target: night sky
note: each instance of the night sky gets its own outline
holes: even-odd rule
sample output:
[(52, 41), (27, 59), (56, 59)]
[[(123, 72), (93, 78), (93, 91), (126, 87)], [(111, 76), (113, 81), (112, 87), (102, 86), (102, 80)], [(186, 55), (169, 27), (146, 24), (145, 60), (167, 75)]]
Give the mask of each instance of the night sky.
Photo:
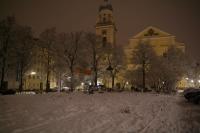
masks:
[[(136, 34), (141, 31), (148, 26), (154, 26), (159, 28), (164, 31), (176, 36), (178, 41), (186, 43), (187, 53), (200, 60), (200, 4), (200, 0), (111, 0), (114, 10), (114, 15), (118, 31), (117, 36), (117, 44), (124, 45), (128, 43), (128, 39)], [(104, 0), (0, 0), (0, 19), (2, 19), (9, 15), (15, 15), (19, 23), (25, 25), (31, 26), (36, 35), (37, 35), (46, 28), (52, 27), (56, 27), (58, 32), (68, 32), (81, 30), (88, 31), (95, 31), (94, 26), (95, 24), (99, 6)]]

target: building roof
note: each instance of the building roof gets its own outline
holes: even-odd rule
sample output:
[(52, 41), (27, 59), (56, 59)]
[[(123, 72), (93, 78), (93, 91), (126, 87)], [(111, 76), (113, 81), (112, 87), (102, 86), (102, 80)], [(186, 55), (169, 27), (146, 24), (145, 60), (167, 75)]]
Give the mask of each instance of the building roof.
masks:
[(152, 37), (161, 37), (170, 36), (174, 36), (170, 34), (161, 30), (160, 29), (153, 26), (150, 26), (146, 28), (142, 31), (137, 34), (130, 39), (134, 39), (137, 38)]

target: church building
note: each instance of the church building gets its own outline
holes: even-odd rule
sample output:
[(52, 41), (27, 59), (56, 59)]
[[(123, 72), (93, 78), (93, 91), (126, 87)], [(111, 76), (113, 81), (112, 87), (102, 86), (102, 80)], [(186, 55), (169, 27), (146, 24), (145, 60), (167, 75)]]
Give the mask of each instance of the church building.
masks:
[(170, 46), (176, 46), (174, 47), (181, 49), (184, 53), (185, 51), (185, 44), (177, 41), (175, 36), (170, 34), (170, 33), (165, 32), (155, 27), (151, 26), (149, 26), (139, 33), (129, 39), (129, 44), (125, 47), (124, 51), (126, 55), (128, 65), (128, 69), (132, 69), (134, 66), (135, 65), (131, 64), (132, 54), (132, 52), (138, 44), (140, 42), (147, 42), (151, 45), (153, 46), (155, 53), (159, 56), (164, 56)]
[[(134, 69), (134, 64), (131, 63), (132, 55), (133, 57), (132, 52), (138, 44), (140, 42), (147, 42), (151, 45), (152, 45), (154, 49), (156, 54), (159, 56), (164, 56), (166, 53), (169, 47), (174, 46), (180, 49), (184, 52), (185, 52), (185, 44), (176, 40), (176, 36), (161, 30), (161, 29), (151, 26), (149, 26), (140, 32), (129, 39), (129, 43), (124, 48), (125, 58), (126, 56), (127, 67), (125, 71)], [(113, 14), (113, 8), (109, 0), (104, 0), (104, 3), (100, 6), (95, 28), (96, 28), (96, 35), (101, 36), (103, 40), (103, 44), (111, 44), (112, 46), (116, 45), (116, 36), (117, 30), (114, 19)], [(184, 87), (185, 83), (181, 81), (178, 86), (180, 87)]]

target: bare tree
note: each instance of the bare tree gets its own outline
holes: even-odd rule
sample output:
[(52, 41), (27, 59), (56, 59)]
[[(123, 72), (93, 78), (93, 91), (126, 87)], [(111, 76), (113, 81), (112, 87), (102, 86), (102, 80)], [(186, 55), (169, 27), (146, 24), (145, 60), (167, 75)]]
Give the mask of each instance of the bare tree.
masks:
[(6, 71), (9, 59), (8, 61), (8, 59), (10, 55), (11, 54), (10, 49), (12, 49), (13, 39), (14, 31), (16, 24), (15, 18), (12, 16), (11, 18), (10, 16), (5, 19), (1, 21), (0, 22), (0, 54), (1, 52), (0, 57), (1, 63), (0, 61), (1, 69), (1, 84), (0, 89), (5, 89), (6, 85), (5, 87), (5, 76), (7, 71)]
[(40, 46), (42, 49), (45, 60), (46, 68), (46, 91), (48, 92), (50, 89), (50, 83), (51, 73), (53, 68), (55, 53), (56, 55), (55, 51), (56, 37), (56, 29), (54, 28), (51, 28), (47, 29), (40, 34), (40, 39), (39, 37), (40, 45)]
[(168, 78), (164, 78), (163, 82), (164, 84), (165, 90), (168, 92), (170, 92), (174, 90), (177, 82), (180, 81), (183, 76), (185, 72), (186, 60), (184, 52), (180, 49), (176, 47), (173, 44), (168, 50), (164, 59), (164, 62), (166, 70), (165, 76), (167, 75)]
[(156, 56), (156, 55), (151, 45), (146, 42), (140, 42), (135, 48), (133, 52), (133, 56), (132, 63), (136, 65), (137, 65), (138, 68), (141, 68), (142, 72), (142, 83), (143, 91), (146, 87), (146, 73), (150, 67), (150, 65)]
[(71, 80), (70, 85), (70, 90), (73, 91), (74, 89), (74, 84), (75, 78), (74, 80), (75, 69), (79, 63), (78, 62), (80, 54), (81, 47), (82, 41), (82, 32), (76, 32), (72, 33), (68, 33), (70, 34), (63, 33), (59, 35), (59, 43), (62, 44), (63, 52), (62, 50), (63, 54), (63, 57), (70, 72), (70, 76)]
[(93, 81), (94, 85), (97, 86), (97, 84), (98, 74), (100, 70), (101, 64), (102, 61), (105, 56), (105, 47), (103, 45), (101, 37), (96, 36), (94, 33), (86, 33), (85, 37), (87, 46), (87, 48), (86, 46), (87, 52), (89, 56), (88, 61), (89, 59), (89, 65), (90, 63), (92, 68), (93, 74), (93, 78), (94, 76)]
[(116, 45), (108, 51), (109, 53), (107, 55), (108, 65), (109, 67), (107, 68), (108, 72), (109, 70), (112, 78), (112, 90), (114, 87), (115, 83), (115, 79), (117, 75), (120, 71), (120, 69), (122, 69), (125, 64), (124, 55), (122, 46), (116, 46)]
[(15, 56), (16, 62), (17, 67), (18, 65), (18, 74), (20, 79), (19, 86), (19, 90), (22, 91), (23, 89), (23, 83), (24, 75), (28, 68), (31, 63), (32, 54), (31, 56), (33, 45), (33, 40), (32, 31), (30, 27), (20, 26), (18, 26), (16, 30), (15, 41), (14, 51), (13, 51)]
[(148, 78), (148, 84), (154, 88), (156, 92), (165, 92), (169, 93), (173, 91), (174, 90), (176, 86), (178, 81), (180, 81), (186, 71), (185, 70), (186, 62), (185, 58), (185, 54), (179, 49), (174, 46), (172, 46), (168, 48), (168, 49), (164, 55), (165, 56), (162, 56), (155, 58), (154, 59), (150, 69), (147, 74)]

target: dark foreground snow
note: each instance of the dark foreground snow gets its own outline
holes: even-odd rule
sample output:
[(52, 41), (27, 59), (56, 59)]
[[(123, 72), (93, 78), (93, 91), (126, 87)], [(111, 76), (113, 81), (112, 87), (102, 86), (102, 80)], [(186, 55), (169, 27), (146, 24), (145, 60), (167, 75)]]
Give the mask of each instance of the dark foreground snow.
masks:
[(42, 95), (32, 95), (0, 96), (0, 133), (140, 133), (196, 133), (200, 132), (200, 106), (191, 104), (185, 101), (183, 97), (179, 96), (173, 96), (152, 94), (130, 93), (124, 92), (122, 93), (108, 93), (89, 95), (80, 93), (66, 94), (62, 93), (62, 94), (55, 93)]

